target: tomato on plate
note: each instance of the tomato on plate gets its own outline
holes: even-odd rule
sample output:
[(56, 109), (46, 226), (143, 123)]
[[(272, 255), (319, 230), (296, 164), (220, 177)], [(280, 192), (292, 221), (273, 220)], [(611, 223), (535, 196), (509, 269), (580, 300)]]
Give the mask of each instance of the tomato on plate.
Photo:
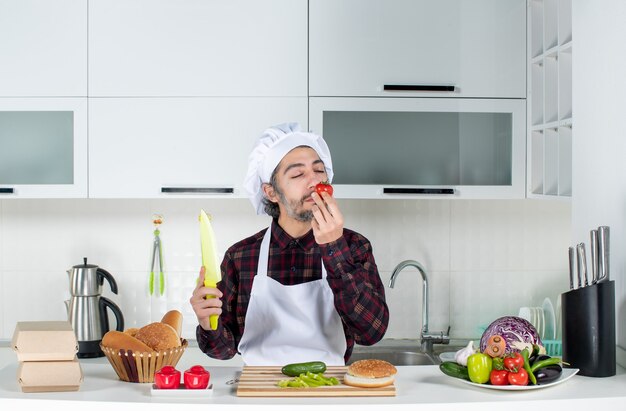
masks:
[(519, 385), (523, 386), (528, 385), (529, 377), (528, 373), (527, 372), (524, 368), (520, 368), (517, 372), (509, 372), (508, 375), (508, 382), (512, 385)]
[(155, 384), (158, 389), (176, 389), (180, 386), (180, 381), (181, 373), (172, 366), (165, 366), (155, 372), (154, 379)]
[(333, 194), (333, 188), (331, 184), (327, 181), (326, 181), (318, 183), (315, 187), (315, 189), (318, 194), (318, 195), (322, 196), (322, 193), (325, 192), (329, 194), (331, 197)]
[(503, 359), (503, 364), (506, 369), (513, 372), (520, 369), (524, 368), (524, 360), (522, 354), (518, 352), (507, 356)]
[(210, 377), (210, 373), (202, 366), (198, 365), (194, 365), (189, 369), (184, 372), (184, 384), (187, 389), (206, 389), (208, 386)]
[(490, 381), (491, 385), (509, 385), (508, 378), (509, 371), (505, 370), (492, 369), (490, 375)]

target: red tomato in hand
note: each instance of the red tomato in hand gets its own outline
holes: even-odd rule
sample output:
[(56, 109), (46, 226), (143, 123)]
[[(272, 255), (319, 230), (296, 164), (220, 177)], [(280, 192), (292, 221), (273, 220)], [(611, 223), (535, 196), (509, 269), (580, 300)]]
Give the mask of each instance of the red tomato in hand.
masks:
[(210, 377), (210, 373), (203, 367), (199, 365), (194, 365), (189, 369), (184, 372), (184, 384), (187, 389), (206, 389), (208, 386)]
[(510, 371), (514, 372), (518, 370), (523, 369), (524, 364), (524, 360), (522, 354), (517, 352), (510, 356), (506, 356), (503, 360), (503, 364), (506, 369)]
[(528, 374), (524, 368), (522, 367), (516, 372), (509, 372), (508, 375), (508, 382), (512, 385), (519, 385), (523, 386), (528, 385), (529, 378)]
[(490, 374), (490, 381), (491, 385), (507, 385), (509, 384), (508, 377), (509, 372), (506, 370), (501, 370), (493, 369)]
[(164, 366), (159, 370), (155, 372), (154, 379), (155, 384), (158, 389), (176, 389), (180, 386), (180, 381), (181, 373), (172, 366)]
[(323, 181), (325, 182), (318, 183), (315, 187), (315, 189), (318, 194), (318, 195), (322, 196), (322, 193), (325, 192), (329, 194), (331, 197), (333, 194), (333, 188), (328, 181)]

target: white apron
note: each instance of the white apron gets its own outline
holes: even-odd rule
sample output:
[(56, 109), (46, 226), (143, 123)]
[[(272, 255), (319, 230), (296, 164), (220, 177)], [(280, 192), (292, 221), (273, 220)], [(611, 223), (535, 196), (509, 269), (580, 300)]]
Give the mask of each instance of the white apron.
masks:
[(341, 320), (335, 308), (333, 294), (326, 279), (327, 274), (322, 262), (322, 279), (295, 285), (283, 285), (267, 275), (271, 226), (267, 230), (261, 245), (257, 273), (253, 281), (250, 300), (245, 318), (245, 327), (238, 349), (246, 365), (284, 365), (291, 363), (314, 361), (322, 361), (329, 365), (345, 365), (344, 356), (346, 349), (346, 340)]

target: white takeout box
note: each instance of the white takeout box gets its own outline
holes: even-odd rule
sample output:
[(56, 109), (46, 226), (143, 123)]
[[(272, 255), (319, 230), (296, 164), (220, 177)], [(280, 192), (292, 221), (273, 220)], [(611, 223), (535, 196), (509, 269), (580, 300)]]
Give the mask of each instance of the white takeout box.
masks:
[(70, 361), (74, 359), (78, 350), (77, 338), (69, 321), (33, 321), (31, 322), (18, 322), (16, 325), (11, 345), (17, 355), (18, 361)]
[(75, 358), (71, 361), (36, 361), (20, 362), (17, 373), (17, 378), (23, 392), (27, 393), (40, 392), (48, 392), (77, 391), (83, 380), (83, 374), (78, 360)]

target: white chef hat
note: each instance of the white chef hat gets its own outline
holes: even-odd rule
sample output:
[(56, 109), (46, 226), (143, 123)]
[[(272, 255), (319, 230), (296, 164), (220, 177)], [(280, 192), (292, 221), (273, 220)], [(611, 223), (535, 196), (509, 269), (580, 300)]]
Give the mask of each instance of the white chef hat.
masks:
[(324, 163), (329, 181), (332, 181), (333, 174), (330, 150), (322, 137), (311, 133), (302, 132), (298, 123), (283, 123), (266, 129), (257, 140), (249, 157), (248, 171), (244, 183), (245, 189), (258, 215), (266, 214), (263, 203), (264, 194), (262, 188), (262, 183), (269, 183), (272, 173), (285, 155), (293, 149), (299, 146), (307, 146), (313, 148)]

